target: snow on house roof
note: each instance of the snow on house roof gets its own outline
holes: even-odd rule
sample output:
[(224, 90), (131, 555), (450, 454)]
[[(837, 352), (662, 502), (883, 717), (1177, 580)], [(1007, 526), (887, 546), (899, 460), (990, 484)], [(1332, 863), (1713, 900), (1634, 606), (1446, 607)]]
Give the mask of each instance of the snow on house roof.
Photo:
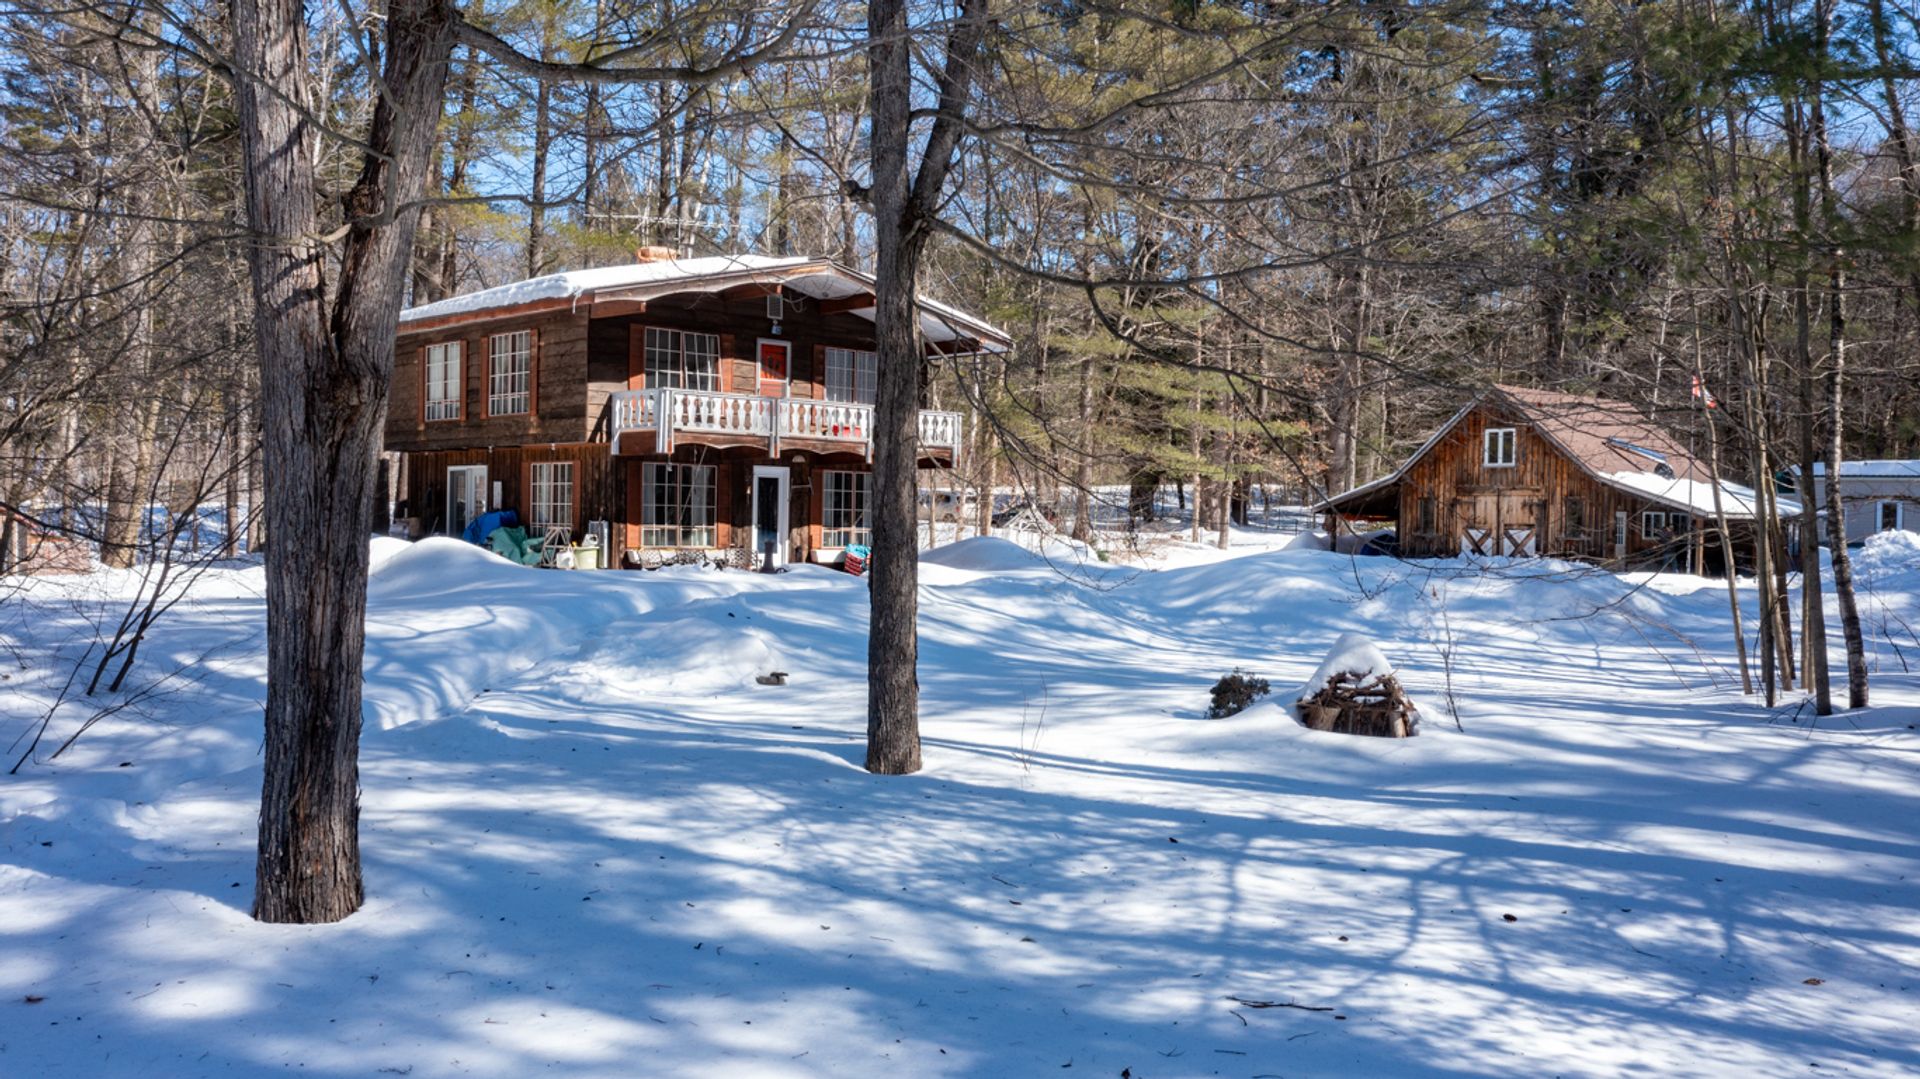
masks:
[[(644, 299), (682, 292), (714, 292), (742, 285), (774, 284), (817, 300), (842, 299), (873, 291), (874, 278), (828, 259), (744, 254), (636, 262), (600, 268), (555, 273), (473, 292), (404, 310), (400, 316), (402, 333), (412, 324), (452, 319), (537, 303), (581, 303), (610, 299)], [(918, 299), (923, 334), (930, 342), (947, 343), (965, 338), (977, 341), (984, 351), (1004, 351), (1011, 343), (1007, 334), (973, 315), (923, 296)], [(869, 305), (849, 312), (872, 320), (874, 311)]]
[[(1920, 460), (1883, 459), (1879, 460), (1847, 460), (1840, 463), (1840, 475), (1844, 478), (1903, 478), (1920, 479)], [(1814, 475), (1820, 477), (1826, 474), (1825, 462), (1816, 462), (1813, 467)]]

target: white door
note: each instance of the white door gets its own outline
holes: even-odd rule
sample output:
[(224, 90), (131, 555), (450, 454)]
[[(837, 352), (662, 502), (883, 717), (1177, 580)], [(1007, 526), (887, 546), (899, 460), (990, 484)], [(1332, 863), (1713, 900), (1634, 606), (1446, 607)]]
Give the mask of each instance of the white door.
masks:
[(789, 515), (790, 469), (785, 466), (754, 466), (751, 493), (752, 516), (751, 546), (755, 568), (768, 564), (769, 558), (773, 566), (784, 565), (787, 560), (787, 537), (789, 529)]
[(447, 535), (457, 537), (463, 534), (468, 523), (486, 511), (486, 498), (488, 471), (486, 465), (476, 466), (458, 466), (449, 468), (446, 496), (447, 501), (445, 518)]

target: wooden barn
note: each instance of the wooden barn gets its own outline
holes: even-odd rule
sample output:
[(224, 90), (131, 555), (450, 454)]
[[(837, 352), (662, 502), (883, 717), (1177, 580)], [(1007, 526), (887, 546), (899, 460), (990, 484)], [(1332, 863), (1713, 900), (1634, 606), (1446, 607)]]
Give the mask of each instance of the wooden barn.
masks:
[[(677, 259), (671, 250), (643, 249), (634, 264), (550, 275), (413, 308), (402, 313), (385, 446), (399, 462), (395, 494), (413, 532), (456, 535), (488, 509), (512, 509), (536, 534), (565, 528), (575, 542), (604, 521), (610, 561), (644, 566), (691, 555), (743, 562), (839, 561), (844, 548), (870, 541), (867, 515), (875, 377), (882, 358), (873, 349), (873, 279), (826, 259), (748, 255)], [(930, 355), (1004, 350), (1009, 339), (976, 317), (922, 298), (920, 328)], [(951, 467), (963, 439), (959, 414), (923, 410), (918, 423), (921, 467)]]
[[(1331, 498), (1321, 505), (1330, 529), (1393, 528), (1401, 557), (1548, 556), (1616, 567), (1723, 572), (1726, 560), (1713, 534), (1717, 495), (1705, 464), (1670, 433), (1628, 405), (1604, 398), (1500, 385), (1461, 408), (1393, 473)], [(1728, 517), (1739, 567), (1748, 565), (1756, 515), (1754, 490), (1722, 480), (1718, 486), (1718, 507)], [(1798, 513), (1798, 505), (1782, 497), (1780, 513)]]

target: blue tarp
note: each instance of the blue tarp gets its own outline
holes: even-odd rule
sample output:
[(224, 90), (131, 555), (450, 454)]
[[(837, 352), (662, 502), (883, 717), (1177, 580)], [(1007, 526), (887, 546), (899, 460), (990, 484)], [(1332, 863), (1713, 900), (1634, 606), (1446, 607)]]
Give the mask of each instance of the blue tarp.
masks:
[(488, 537), (498, 528), (511, 527), (518, 525), (517, 513), (511, 509), (488, 512), (469, 522), (464, 531), (462, 537), (466, 542), (479, 546), (484, 546)]

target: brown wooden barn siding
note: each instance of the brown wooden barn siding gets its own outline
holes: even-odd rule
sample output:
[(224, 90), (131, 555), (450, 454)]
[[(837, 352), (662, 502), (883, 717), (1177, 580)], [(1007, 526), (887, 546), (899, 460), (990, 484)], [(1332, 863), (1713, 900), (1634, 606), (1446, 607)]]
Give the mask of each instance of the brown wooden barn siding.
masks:
[(513, 508), (525, 521), (532, 463), (567, 460), (574, 464), (574, 510), (572, 526), (576, 540), (584, 536), (586, 523), (593, 520), (619, 521), (624, 514), (612, 459), (605, 444), (579, 443), (568, 445), (538, 445), (417, 452), (404, 454), (405, 490), (408, 515), (423, 516), (430, 534), (444, 533), (448, 467), (480, 465), (488, 466), (489, 498), (493, 481), (501, 483), (501, 501), (488, 509)]
[[(403, 452), (542, 443), (578, 443), (590, 437), (587, 424), (588, 332), (585, 313), (562, 312), (484, 321), (399, 337), (385, 437), (387, 450)], [(534, 331), (534, 410), (525, 416), (485, 417), (487, 390), (487, 342), (491, 336), (526, 329)], [(424, 383), (424, 353), (427, 346), (456, 340), (464, 343), (464, 391), (461, 417), (457, 420), (426, 422), (423, 415)]]
[[(1450, 557), (1460, 553), (1461, 538), (1473, 502), (1478, 495), (1511, 493), (1534, 503), (1534, 513), (1545, 512), (1537, 550), (1551, 556), (1608, 559), (1615, 557), (1615, 513), (1628, 511), (1628, 560), (1656, 546), (1639, 535), (1640, 511), (1665, 508), (1601, 484), (1520, 419), (1503, 413), (1495, 406), (1484, 406), (1468, 414), (1428, 453), (1408, 468), (1400, 486), (1399, 527), (1401, 553), (1409, 557)], [(1484, 433), (1490, 426), (1516, 428), (1516, 465), (1490, 469), (1483, 464)], [(1567, 498), (1584, 501), (1584, 530), (1589, 538), (1584, 546), (1568, 534)], [(1418, 531), (1420, 499), (1429, 496), (1435, 498), (1436, 531), (1424, 535)]]
[(874, 347), (872, 322), (853, 314), (818, 315), (809, 299), (781, 320), (782, 334), (772, 335), (764, 297), (730, 299), (716, 295), (682, 295), (649, 301), (645, 313), (593, 319), (587, 335), (590, 357), (587, 368), (586, 406), (594, 421), (595, 437), (604, 437), (607, 395), (628, 388), (633, 326), (648, 326), (722, 335), (723, 388), (729, 393), (757, 393), (757, 344), (762, 337), (790, 343), (790, 397), (824, 398), (825, 367), (818, 357), (827, 346), (870, 350)]

